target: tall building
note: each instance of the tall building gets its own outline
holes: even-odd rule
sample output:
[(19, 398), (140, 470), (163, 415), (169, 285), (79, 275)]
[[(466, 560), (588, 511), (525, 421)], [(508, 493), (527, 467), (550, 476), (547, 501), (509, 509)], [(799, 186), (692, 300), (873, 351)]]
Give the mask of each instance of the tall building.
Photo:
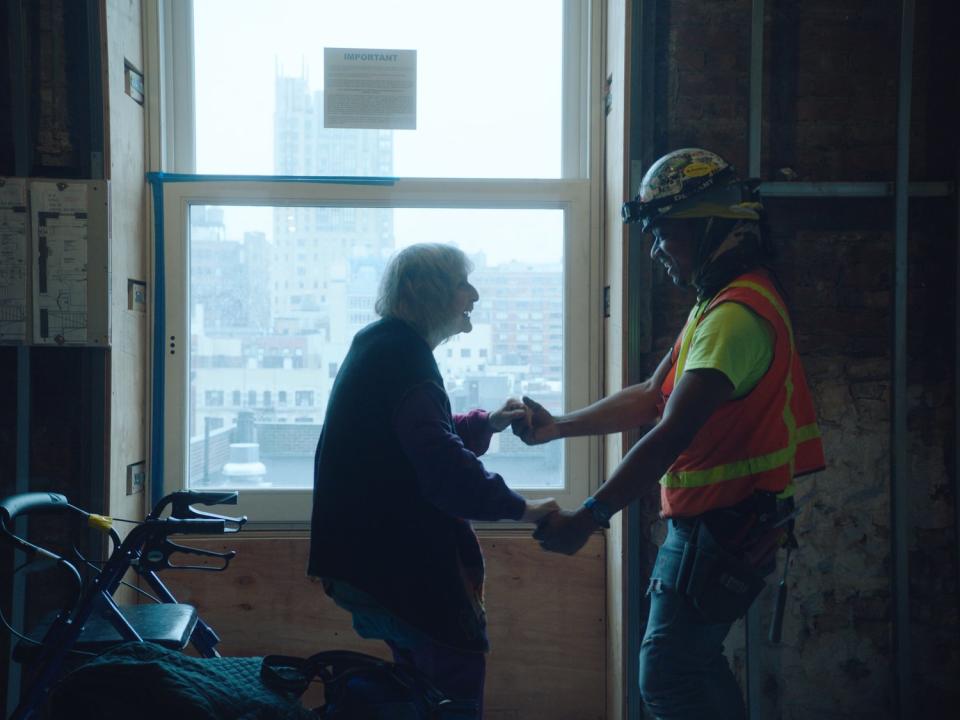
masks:
[[(330, 332), (332, 283), (347, 273), (351, 258), (383, 256), (394, 248), (393, 213), (390, 209), (324, 208), (287, 207), (274, 209), (274, 243), (271, 290), (274, 321), (297, 327), (302, 332), (317, 331)], [(275, 85), (274, 148), (276, 173), (281, 175), (310, 176), (362, 176), (387, 177), (393, 175), (393, 131), (387, 130), (323, 129), (323, 91), (310, 92), (307, 77), (277, 77)]]
[(475, 322), (489, 324), (492, 329), (489, 365), (523, 368), (515, 373), (517, 381), (561, 382), (563, 369), (563, 270), (560, 264), (534, 264), (511, 262), (488, 267), (484, 265), (481, 258), (475, 258), (475, 270), (471, 277), (481, 296), (474, 313)]
[(265, 332), (269, 327), (271, 311), (269, 294), (267, 290), (270, 274), (270, 250), (263, 232), (245, 232), (242, 238), (228, 238), (225, 229), (223, 208), (214, 206), (194, 206), (191, 210), (191, 251), (192, 303), (203, 307), (204, 331), (208, 333), (244, 333)]

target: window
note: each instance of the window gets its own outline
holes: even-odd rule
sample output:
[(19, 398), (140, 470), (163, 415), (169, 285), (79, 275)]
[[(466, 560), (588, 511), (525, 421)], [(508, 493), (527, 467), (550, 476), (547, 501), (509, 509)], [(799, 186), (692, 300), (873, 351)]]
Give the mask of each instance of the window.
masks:
[(205, 404), (214, 407), (218, 407), (223, 405), (223, 392), (218, 390), (207, 390), (204, 394)]
[(299, 407), (303, 406), (312, 407), (314, 403), (314, 393), (311, 391), (295, 391), (295, 405)]
[[(255, 440), (268, 475), (262, 486), (242, 488), (241, 507), (254, 521), (306, 521), (314, 451), (332, 384), (354, 333), (375, 318), (373, 305), (384, 263), (395, 250), (418, 241), (455, 242), (475, 263), (471, 279), (480, 293), (472, 333), (454, 339), (435, 353), (455, 412), (498, 407), (508, 396), (530, 395), (555, 412), (591, 402), (599, 389), (599, 237), (589, 214), (598, 201), (596, 139), (587, 108), (600, 108), (596, 40), (600, 8), (587, 0), (494, 1), (470, 7), (471, 33), (448, 32), (459, 24), (406, 22), (424, 12), (455, 18), (460, 7), (445, 0), (340, 3), (240, 4), (218, 0), (169, 3), (174, 18), (185, 12), (195, 28), (190, 53), (167, 51), (176, 66), (173, 77), (196, 86), (196, 99), (177, 97), (176, 114), (164, 117), (168, 170), (217, 174), (163, 183), (165, 283), (164, 333), (178, 338), (178, 353), (164, 355), (164, 476), (172, 486), (201, 487), (186, 459), (202, 450), (203, 434), (191, 431), (215, 416), (233, 444)], [(323, 129), (322, 64), (311, 55), (325, 46), (359, 47), (412, 47), (418, 50), (417, 129), (412, 131)], [(506, 432), (496, 436), (483, 462), (525, 495), (556, 495), (567, 507), (579, 503), (598, 479), (599, 443), (586, 438), (530, 448)], [(244, 387), (247, 405), (216, 411), (184, 401), (205, 387)], [(354, 175), (359, 182), (259, 180), (249, 175)], [(206, 476), (208, 487), (230, 486), (215, 469)], [(459, 57), (456, 81), (447, 76), (450, 51)], [(525, 339), (549, 329), (551, 342), (543, 346)], [(516, 82), (516, 58), (523, 57), (525, 82)], [(496, 35), (502, 52), (491, 53), (485, 39)], [(163, 37), (175, 42), (184, 35), (167, 31)], [(533, 309), (551, 319), (531, 321)]]

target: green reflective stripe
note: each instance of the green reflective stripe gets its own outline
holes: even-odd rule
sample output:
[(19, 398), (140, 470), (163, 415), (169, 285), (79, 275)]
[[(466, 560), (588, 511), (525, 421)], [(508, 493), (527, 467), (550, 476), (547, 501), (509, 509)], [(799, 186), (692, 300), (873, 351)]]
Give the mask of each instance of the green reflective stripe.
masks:
[(663, 486), (670, 488), (688, 488), (701, 487), (765, 472), (790, 464), (791, 460), (795, 453), (795, 447), (788, 447), (762, 456), (734, 462), (706, 469), (674, 472), (667, 472), (660, 481)]
[(790, 472), (789, 477), (793, 477), (795, 473), (796, 450), (798, 443), (798, 437), (796, 421), (792, 411), (792, 398), (794, 390), (792, 379), (792, 361), (788, 367), (787, 377), (785, 381), (786, 395), (785, 403), (783, 413), (783, 420), (787, 429), (788, 437), (788, 446), (792, 451), (790, 462)]
[(814, 439), (821, 438), (821, 433), (817, 423), (811, 423), (811, 424), (798, 428), (797, 433), (797, 445)]
[(684, 369), (690, 345), (691, 345), (693, 336), (700, 321), (708, 306), (708, 302), (704, 301), (697, 308), (688, 322), (684, 330), (676, 364), (676, 371), (674, 377), (674, 388), (678, 383)]
[(788, 331), (791, 353), (794, 351), (794, 341), (791, 323), (785, 309), (774, 295), (761, 285), (755, 282), (746, 280), (738, 280), (729, 284), (726, 288), (735, 287), (744, 287), (755, 291), (767, 299), (779, 315)]

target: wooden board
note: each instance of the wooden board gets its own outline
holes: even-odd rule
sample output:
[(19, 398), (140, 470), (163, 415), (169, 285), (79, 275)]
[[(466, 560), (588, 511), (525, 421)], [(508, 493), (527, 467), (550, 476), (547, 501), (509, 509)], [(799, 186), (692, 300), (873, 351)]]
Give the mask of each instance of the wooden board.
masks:
[[(111, 287), (106, 296), (111, 304), (112, 336), (109, 388), (109, 415), (110, 429), (107, 445), (109, 456), (109, 514), (126, 518), (143, 518), (145, 493), (127, 495), (127, 468), (147, 459), (148, 403), (149, 356), (147, 339), (148, 313), (128, 307), (128, 280), (145, 281), (147, 277), (147, 251), (144, 114), (143, 108), (125, 93), (125, 62), (143, 69), (141, 0), (105, 0), (103, 67), (106, 92), (105, 111), (107, 138), (106, 170), (111, 180)], [(119, 526), (121, 533), (128, 528)]]
[[(605, 172), (604, 215), (605, 283), (609, 288), (610, 312), (605, 324), (605, 362), (604, 389), (607, 396), (627, 385), (628, 371), (624, 361), (627, 356), (627, 328), (632, 319), (626, 316), (628, 290), (627, 227), (620, 221), (620, 208), (629, 195), (629, 121), (630, 56), (628, 51), (630, 18), (629, 4), (622, 0), (608, 0), (605, 4), (605, 63), (608, 95), (605, 128)], [(608, 718), (625, 717), (628, 677), (628, 636), (626, 597), (629, 578), (626, 540), (629, 529), (625, 513), (618, 513), (611, 523), (606, 554), (607, 590), (606, 614), (608, 618), (606, 692)], [(612, 434), (605, 437), (604, 448), (605, 470), (607, 477), (618, 466), (628, 446), (627, 434)]]
[[(486, 600), (492, 649), (488, 659), (486, 693), (487, 717), (502, 720), (599, 720), (605, 717), (605, 596), (604, 537), (597, 533), (576, 557), (545, 554), (525, 532), (482, 533), (481, 539), (487, 563)], [(220, 648), (225, 655), (259, 655), (277, 653), (305, 656), (325, 649), (350, 649), (387, 657), (383, 643), (359, 639), (352, 630), (349, 615), (327, 598), (319, 585), (305, 576), (309, 541), (304, 535), (259, 537), (251, 533), (224, 540), (190, 540), (190, 544), (215, 549), (235, 549), (239, 552), (227, 573), (166, 572), (163, 579), (181, 601), (192, 603), (223, 638)]]

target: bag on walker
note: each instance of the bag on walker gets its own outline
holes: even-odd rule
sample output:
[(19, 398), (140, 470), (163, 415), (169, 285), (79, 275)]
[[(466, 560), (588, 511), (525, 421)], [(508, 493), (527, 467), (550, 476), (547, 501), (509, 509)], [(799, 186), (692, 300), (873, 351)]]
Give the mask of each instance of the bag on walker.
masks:
[(413, 666), (394, 663), (361, 653), (338, 650), (321, 652), (307, 658), (273, 655), (263, 658), (260, 676), (266, 686), (289, 697), (299, 697), (316, 676), (324, 684), (325, 705), (315, 710), (317, 717), (329, 720), (475, 720), (478, 712), (476, 702), (449, 699)]

